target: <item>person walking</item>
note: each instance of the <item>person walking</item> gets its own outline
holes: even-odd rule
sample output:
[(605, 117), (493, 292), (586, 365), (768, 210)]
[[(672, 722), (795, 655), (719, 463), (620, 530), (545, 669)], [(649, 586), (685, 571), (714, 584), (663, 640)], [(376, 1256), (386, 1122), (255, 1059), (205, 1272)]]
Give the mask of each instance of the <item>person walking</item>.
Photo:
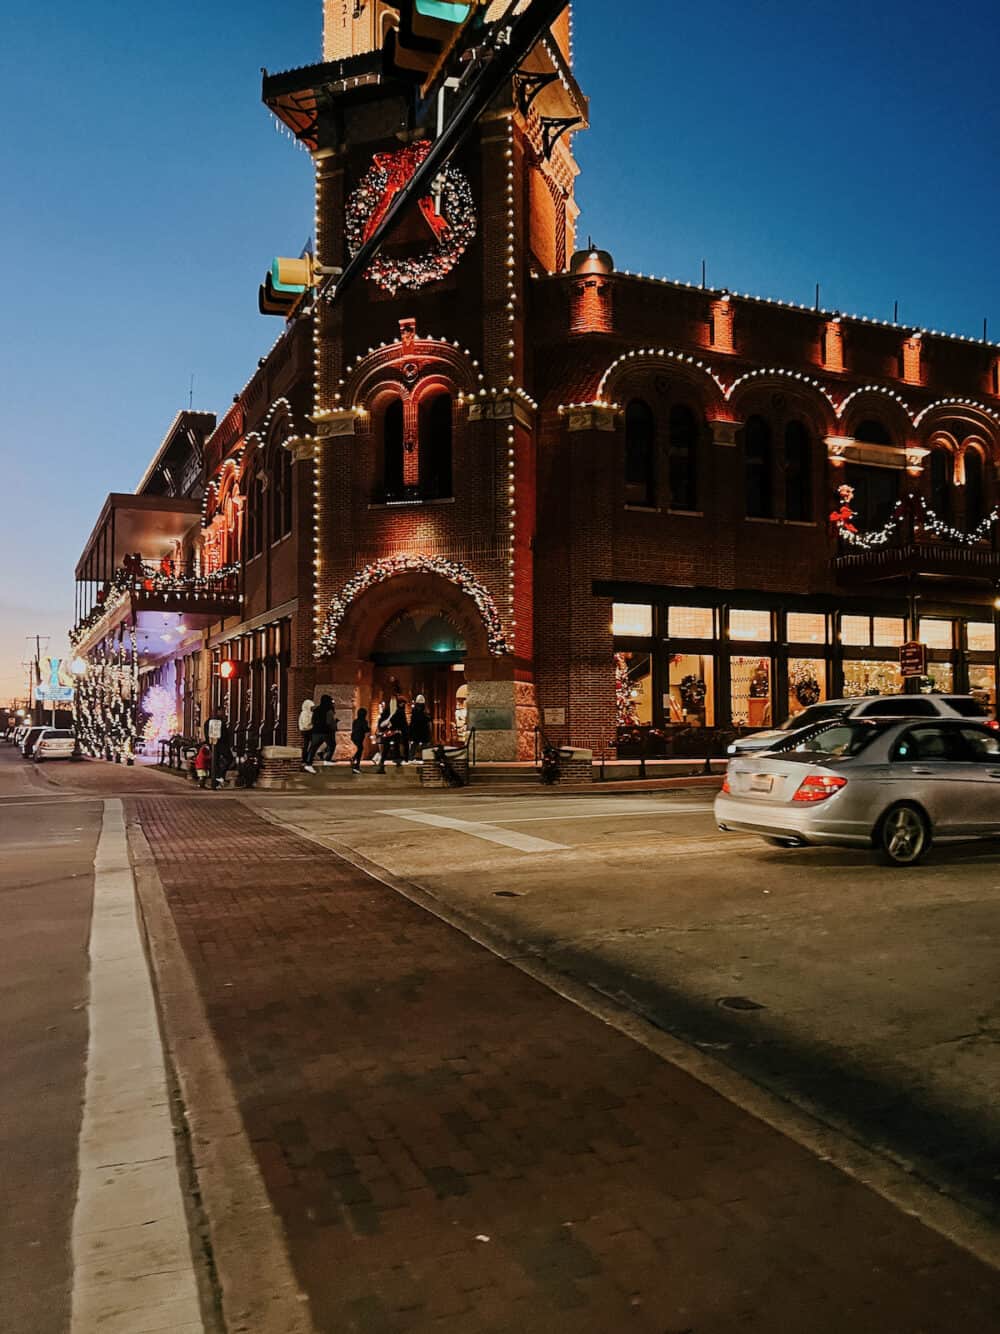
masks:
[(351, 741), (355, 748), (352, 760), (352, 771), (360, 774), (364, 745), (368, 735), (370, 726), (366, 708), (360, 708), (352, 725), (351, 734)]
[(406, 713), (405, 699), (400, 697), (396, 703), (396, 707), (390, 718), (390, 727), (392, 735), (392, 751), (394, 764), (398, 767), (407, 762), (409, 754), (409, 725)]
[(315, 770), (310, 768), (310, 750), (315, 710), (315, 701), (310, 697), (302, 701), (298, 721), (298, 726), (302, 736), (301, 759), (303, 767), (306, 771), (315, 772)]
[(326, 757), (322, 763), (327, 764), (333, 763), (336, 747), (337, 718), (335, 705), (331, 696), (324, 694), (320, 700), (313, 717), (313, 725), (306, 770), (310, 772), (315, 772), (314, 762), (320, 749), (326, 746)]
[(391, 725), (390, 720), (395, 707), (395, 699), (385, 698), (382, 702), (373, 736), (375, 744), (375, 752), (373, 756), (376, 773), (384, 773), (386, 759), (391, 747)]
[(409, 756), (411, 760), (421, 760), (423, 749), (431, 743), (431, 717), (427, 709), (425, 697), (421, 694), (416, 697), (411, 713), (409, 728), (410, 751)]

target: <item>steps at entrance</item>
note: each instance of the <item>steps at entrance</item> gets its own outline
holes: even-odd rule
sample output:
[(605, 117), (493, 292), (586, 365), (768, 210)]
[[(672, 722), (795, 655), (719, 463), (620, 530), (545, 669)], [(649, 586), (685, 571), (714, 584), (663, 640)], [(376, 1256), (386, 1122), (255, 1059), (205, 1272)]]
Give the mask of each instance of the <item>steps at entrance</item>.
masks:
[(527, 786), (534, 787), (540, 785), (540, 772), (533, 764), (520, 762), (489, 762), (475, 765), (469, 769), (469, 787), (486, 786)]

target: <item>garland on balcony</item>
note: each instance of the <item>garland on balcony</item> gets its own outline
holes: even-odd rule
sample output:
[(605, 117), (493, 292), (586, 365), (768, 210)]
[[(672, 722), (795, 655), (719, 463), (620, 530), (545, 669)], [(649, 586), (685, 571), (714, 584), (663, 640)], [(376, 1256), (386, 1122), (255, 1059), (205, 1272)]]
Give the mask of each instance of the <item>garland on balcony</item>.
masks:
[(380, 559), (357, 573), (331, 600), (322, 630), (316, 638), (316, 657), (331, 656), (336, 648), (338, 630), (350, 606), (357, 597), (376, 585), (397, 575), (416, 572), (440, 575), (473, 599), (486, 627), (489, 650), (493, 656), (500, 657), (511, 651), (494, 599), (471, 571), (456, 561), (440, 557), (402, 555)]
[(139, 591), (179, 594), (192, 591), (197, 595), (214, 584), (236, 576), (240, 568), (238, 564), (230, 564), (200, 575), (177, 575), (159, 566), (142, 565), (139, 569), (122, 567), (117, 570), (95, 606), (69, 632), (70, 644), (75, 647), (105, 616), (109, 616), (121, 606), (132, 592)]
[(962, 530), (941, 519), (922, 496), (909, 493), (905, 499), (898, 500), (889, 519), (881, 529), (868, 532), (859, 532), (852, 522), (857, 517), (850, 505), (854, 492), (850, 486), (844, 485), (837, 489), (842, 505), (830, 514), (831, 525), (848, 546), (862, 550), (870, 550), (887, 544), (905, 520), (908, 512), (912, 512), (924, 531), (935, 537), (963, 546), (973, 547), (987, 538), (991, 529), (1000, 517), (1000, 506), (996, 507), (971, 531)]

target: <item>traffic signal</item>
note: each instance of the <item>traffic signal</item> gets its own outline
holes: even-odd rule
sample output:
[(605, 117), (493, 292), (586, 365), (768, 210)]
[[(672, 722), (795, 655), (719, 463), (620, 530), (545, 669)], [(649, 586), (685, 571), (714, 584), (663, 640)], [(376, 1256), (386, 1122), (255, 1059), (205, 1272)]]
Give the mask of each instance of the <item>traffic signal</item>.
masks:
[(307, 292), (314, 286), (314, 277), (312, 257), (308, 255), (299, 258), (276, 257), (273, 261), (264, 283), (259, 290), (259, 309), (261, 314), (275, 314), (289, 318), (296, 312)]
[(248, 664), (240, 660), (224, 659), (219, 662), (218, 671), (219, 677), (226, 683), (246, 676)]
[(438, 65), (444, 52), (479, 3), (454, 3), (450, 0), (403, 0), (391, 6), (399, 15), (398, 26), (387, 33), (384, 50), (386, 72), (394, 72), (404, 77), (425, 80)]

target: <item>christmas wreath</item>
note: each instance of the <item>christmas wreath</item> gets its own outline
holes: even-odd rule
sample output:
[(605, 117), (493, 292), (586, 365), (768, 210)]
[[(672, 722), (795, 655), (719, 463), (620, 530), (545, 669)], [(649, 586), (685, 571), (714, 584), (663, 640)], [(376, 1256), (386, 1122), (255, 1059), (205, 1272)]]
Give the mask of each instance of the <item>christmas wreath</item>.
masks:
[(704, 706), (707, 690), (705, 681), (691, 674), (682, 678), (679, 688), (684, 709), (688, 712), (694, 713), (701, 712)]
[[(394, 295), (400, 289), (416, 290), (445, 276), (457, 263), (476, 234), (477, 222), (471, 187), (465, 174), (449, 164), (437, 178), (435, 196), (426, 196), (419, 201), (419, 209), (431, 233), (431, 247), (420, 255), (392, 257), (380, 252), (368, 268), (366, 276)], [(350, 255), (355, 255), (385, 217), (395, 198), (411, 179), (430, 151), (431, 141), (423, 140), (393, 152), (376, 154), (372, 166), (348, 200), (346, 212), (346, 238)]]
[(815, 704), (821, 699), (821, 691), (818, 681), (813, 677), (807, 675), (795, 680), (794, 687), (795, 694), (799, 703), (805, 707)]

